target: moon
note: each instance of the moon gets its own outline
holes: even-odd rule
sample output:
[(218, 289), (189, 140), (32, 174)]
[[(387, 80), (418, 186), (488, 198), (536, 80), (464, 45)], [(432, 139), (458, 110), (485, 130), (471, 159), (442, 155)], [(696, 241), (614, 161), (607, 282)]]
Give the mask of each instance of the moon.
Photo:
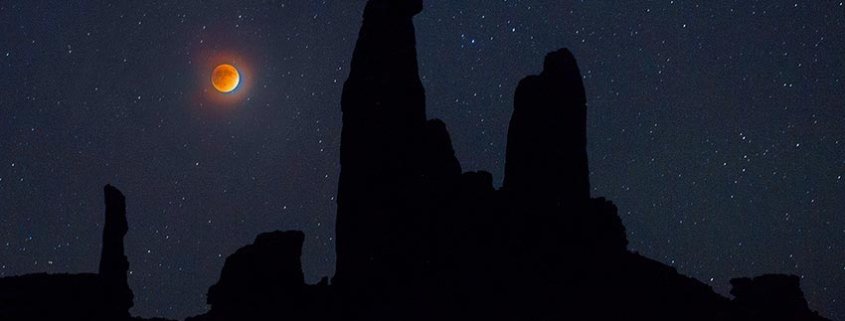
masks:
[(240, 82), (240, 74), (234, 66), (230, 64), (220, 64), (213, 70), (211, 79), (213, 87), (221, 93), (229, 93), (236, 89)]

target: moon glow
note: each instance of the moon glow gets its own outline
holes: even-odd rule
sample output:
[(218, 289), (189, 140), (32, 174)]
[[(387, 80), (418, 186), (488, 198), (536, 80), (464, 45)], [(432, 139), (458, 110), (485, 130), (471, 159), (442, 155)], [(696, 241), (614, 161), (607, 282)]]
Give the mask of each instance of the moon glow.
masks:
[(222, 93), (229, 93), (236, 89), (240, 82), (240, 74), (234, 66), (229, 64), (220, 64), (213, 70), (211, 80), (215, 89)]

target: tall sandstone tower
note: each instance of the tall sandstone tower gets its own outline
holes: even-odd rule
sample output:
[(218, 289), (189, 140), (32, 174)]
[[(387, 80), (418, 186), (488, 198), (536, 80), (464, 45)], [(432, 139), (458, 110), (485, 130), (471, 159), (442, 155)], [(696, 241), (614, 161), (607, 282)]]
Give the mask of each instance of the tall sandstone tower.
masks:
[(515, 94), (513, 115), (509, 126), (503, 189), (528, 200), (570, 209), (583, 207), (590, 197), (589, 174), (586, 145), (586, 98), (581, 74), (574, 57), (568, 49), (562, 49), (546, 55), (542, 74), (525, 77), (519, 84)]
[(106, 317), (113, 320), (129, 319), (129, 310), (133, 305), (133, 294), (128, 284), (127, 277), (129, 263), (124, 251), (124, 238), (128, 230), (128, 225), (126, 215), (125, 197), (119, 190), (108, 184), (104, 188), (105, 205), (106, 205), (102, 252), (99, 268), (99, 276), (103, 286), (106, 311)]
[(344, 85), (341, 103), (343, 118), (340, 156), (341, 170), (339, 180), (337, 220), (337, 266), (333, 284), (342, 292), (366, 303), (391, 301), (399, 295), (387, 289), (394, 288), (401, 278), (416, 274), (420, 269), (419, 238), (413, 231), (420, 230), (419, 220), (423, 219), (422, 210), (418, 207), (424, 170), (423, 152), (422, 148), (426, 131), (425, 95), (418, 71), (415, 34), (412, 18), (422, 10), (422, 0), (372, 0), (367, 3), (363, 22), (352, 58), (350, 73)]

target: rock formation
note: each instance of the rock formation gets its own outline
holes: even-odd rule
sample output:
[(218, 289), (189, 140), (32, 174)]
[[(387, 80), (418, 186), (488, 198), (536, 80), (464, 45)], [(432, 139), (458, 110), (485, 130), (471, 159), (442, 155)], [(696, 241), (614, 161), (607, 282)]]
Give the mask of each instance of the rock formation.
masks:
[[(305, 237), (301, 232), (274, 232), (264, 234), (226, 259), (219, 281), (208, 290), (209, 312), (188, 320), (192, 321), (315, 320), (327, 321), (390, 320), (698, 320), (702, 321), (825, 320), (809, 310), (795, 276), (775, 275), (732, 280), (734, 301), (717, 294), (708, 285), (678, 273), (674, 268), (628, 251), (626, 233), (615, 204), (603, 198), (591, 198), (586, 143), (586, 97), (580, 72), (572, 53), (565, 49), (548, 54), (541, 74), (523, 79), (517, 87), (508, 137), (504, 186), (496, 190), (490, 172), (462, 172), (443, 121), (426, 119), (424, 91), (417, 70), (413, 17), (423, 9), (421, 0), (369, 0), (365, 9), (364, 19), (341, 101), (343, 116), (337, 220), (337, 269), (331, 285), (325, 277), (318, 285), (305, 284), (300, 258)], [(127, 318), (133, 297), (126, 282), (127, 261), (123, 251), (123, 237), (127, 231), (124, 198), (117, 190), (107, 185), (103, 254), (99, 275), (35, 275), (0, 279), (0, 320), (119, 320)]]
[(491, 175), (485, 172), (461, 173), (444, 123), (436, 120), (425, 122), (425, 97), (418, 75), (412, 17), (422, 9), (420, 0), (369, 0), (342, 98), (343, 122), (337, 232), (337, 272), (329, 289), (339, 320), (375, 320), (490, 319), (494, 320), (559, 319), (746, 320), (750, 312), (716, 293), (706, 284), (677, 273), (673, 268), (628, 251), (625, 229), (613, 203), (602, 198), (591, 198), (586, 143), (586, 96), (580, 72), (572, 53), (564, 49), (547, 54), (541, 74), (523, 79), (517, 88), (508, 136), (504, 187), (494, 190)]
[(53, 274), (39, 273), (13, 277), (0, 278), (0, 320), (31, 321), (54, 320), (72, 320), (76, 321), (105, 320), (103, 283), (97, 274), (90, 273), (78, 274)]
[(127, 275), (129, 268), (128, 258), (124, 255), (124, 238), (128, 230), (125, 199), (124, 195), (117, 189), (107, 184), (104, 188), (104, 196), (106, 209), (101, 259), (99, 267), (99, 275), (105, 288), (108, 311), (108, 318), (113, 319), (129, 318), (129, 309), (133, 306), (133, 294), (128, 284)]
[(569, 207), (582, 207), (589, 196), (589, 174), (586, 147), (586, 98), (581, 74), (574, 57), (568, 50), (562, 49), (546, 55), (543, 72), (539, 75), (527, 77), (520, 82), (515, 93), (513, 115), (509, 126), (503, 189), (521, 196), (530, 197), (530, 202), (550, 202), (557, 205)]
[(731, 294), (735, 296), (734, 302), (740, 307), (750, 312), (751, 316), (750, 320), (759, 321), (767, 320), (772, 321), (800, 320), (815, 321), (825, 320), (818, 313), (811, 311), (800, 288), (800, 277), (793, 275), (768, 274), (752, 278), (738, 278), (730, 280), (733, 287)]
[(340, 291), (349, 293), (350, 298), (363, 300), (350, 306), (357, 310), (366, 309), (369, 302), (378, 301), (391, 302), (401, 295), (389, 290), (409, 275), (422, 273), (424, 259), (420, 257), (425, 251), (417, 240), (425, 223), (421, 211), (421, 183), (424, 178), (422, 146), (425, 142), (426, 124), (424, 91), (418, 73), (415, 45), (415, 34), (412, 17), (423, 9), (421, 0), (402, 1), (386, 0), (375, 0), (367, 2), (363, 23), (352, 59), (349, 77), (344, 86), (341, 102), (343, 117), (340, 158), (341, 170), (339, 181), (337, 223), (337, 269), (333, 281)]
[(327, 287), (327, 279), (322, 285), (310, 286), (305, 285), (300, 258), (305, 235), (301, 232), (275, 232), (260, 234), (253, 244), (243, 247), (227, 258), (218, 282), (208, 290), (207, 301), (212, 310), (205, 315), (193, 318), (190, 320), (270, 320), (283, 316), (287, 319), (301, 320), (310, 319), (325, 319), (326, 306), (316, 306), (328, 303), (325, 291), (319, 289)]
[(119, 190), (108, 184), (104, 188), (105, 208), (105, 219), (101, 260), (98, 274), (89, 273), (79, 274), (34, 274), (4, 278), (0, 278), (0, 320), (32, 321), (53, 320), (108, 321), (130, 320), (129, 308), (133, 305), (133, 295), (127, 281), (128, 261), (124, 253), (123, 239), (128, 230), (124, 196)]

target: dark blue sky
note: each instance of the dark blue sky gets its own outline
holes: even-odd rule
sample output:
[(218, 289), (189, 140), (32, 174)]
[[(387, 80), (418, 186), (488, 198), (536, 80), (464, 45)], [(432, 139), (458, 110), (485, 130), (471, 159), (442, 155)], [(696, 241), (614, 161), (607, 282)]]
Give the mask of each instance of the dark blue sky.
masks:
[[(303, 262), (309, 281), (333, 274), (335, 201), (340, 130), (340, 89), (345, 80), (364, 1), (124, 1), (60, 1), (10, 0), (0, 4), (0, 277), (35, 272), (92, 272), (98, 265), (103, 210), (102, 185), (110, 181), (127, 195), (130, 230), (126, 242), (137, 315), (182, 318), (206, 311), (204, 291), (218, 279), (225, 257), (264, 231), (298, 229), (307, 233)], [(811, 307), (836, 320), (845, 317), (845, 150), (845, 7), (841, 1), (604, 1), (430, 0), (416, 20), (421, 74), (427, 90), (428, 116), (446, 121), (464, 170), (487, 169), (500, 183), (513, 93), (520, 78), (540, 71), (545, 52), (568, 46), (579, 60), (588, 95), (589, 151), (593, 196), (605, 196), (617, 203), (634, 250), (673, 266), (727, 294), (730, 278), (771, 272), (800, 274)], [(207, 75), (221, 61), (241, 67), (245, 79), (236, 96), (221, 99), (214, 93)]]

